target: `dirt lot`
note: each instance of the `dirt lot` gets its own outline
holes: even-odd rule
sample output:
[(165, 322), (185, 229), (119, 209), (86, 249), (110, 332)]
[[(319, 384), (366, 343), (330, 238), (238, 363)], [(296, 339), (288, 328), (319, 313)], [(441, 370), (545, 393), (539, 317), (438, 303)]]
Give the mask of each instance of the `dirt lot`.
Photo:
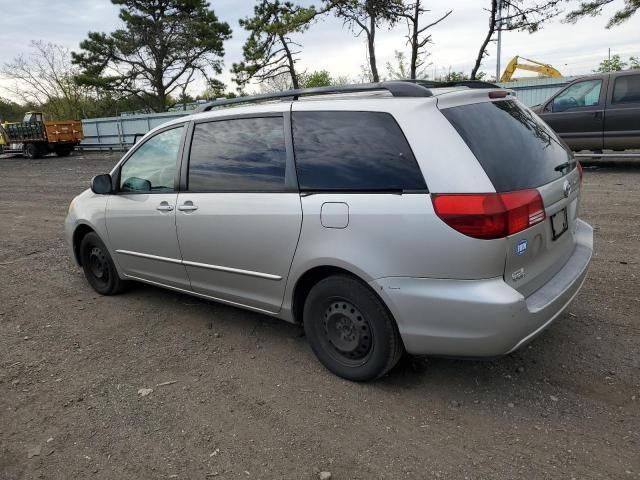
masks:
[[(559, 321), (527, 348), (500, 360), (483, 362), (436, 359), (405, 359), (390, 375), (372, 384), (352, 384), (331, 375), (316, 361), (299, 328), (263, 316), (139, 284), (117, 297), (100, 297), (92, 291), (68, 255), (62, 236), (63, 220), (72, 197), (84, 189), (91, 175), (108, 171), (118, 156), (77, 154), (64, 160), (54, 157), (33, 161), (16, 158), (0, 158), (0, 479), (259, 478), (314, 479), (320, 471), (331, 471), (333, 479), (464, 478), (640, 478), (640, 164), (601, 165), (586, 169), (582, 216), (596, 228), (596, 251), (589, 278), (578, 297)], [(154, 392), (142, 398), (140, 388), (152, 388)]]

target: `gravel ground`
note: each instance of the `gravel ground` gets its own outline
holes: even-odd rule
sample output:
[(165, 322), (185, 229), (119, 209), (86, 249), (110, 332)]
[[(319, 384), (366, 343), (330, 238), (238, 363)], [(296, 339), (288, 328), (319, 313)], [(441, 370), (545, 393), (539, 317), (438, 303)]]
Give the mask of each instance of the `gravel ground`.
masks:
[[(102, 154), (77, 154), (66, 159), (50, 157), (34, 161), (1, 157), (0, 194), (0, 479), (242, 478), (313, 479), (328, 471), (333, 479), (640, 478), (640, 163), (602, 163), (585, 169), (582, 216), (596, 228), (596, 250), (588, 280), (580, 294), (557, 322), (528, 347), (502, 359), (484, 362), (406, 357), (390, 375), (374, 383), (353, 384), (331, 375), (316, 361), (298, 326), (157, 288), (135, 284), (125, 295), (101, 298), (91, 290), (63, 245), (62, 224), (71, 198), (85, 188), (91, 175), (108, 171), (118, 156)], [(146, 397), (138, 393), (141, 388), (154, 389)]]

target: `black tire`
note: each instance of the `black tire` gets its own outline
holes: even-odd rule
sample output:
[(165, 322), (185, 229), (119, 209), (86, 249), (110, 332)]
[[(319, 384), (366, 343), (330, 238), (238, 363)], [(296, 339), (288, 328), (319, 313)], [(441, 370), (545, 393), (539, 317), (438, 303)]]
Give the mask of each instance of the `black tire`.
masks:
[(30, 143), (25, 146), (24, 153), (24, 155), (29, 159), (36, 159), (41, 157), (41, 153), (39, 147), (38, 149), (38, 145), (31, 143)]
[(56, 149), (55, 152), (58, 157), (65, 157), (70, 155), (72, 151), (72, 149), (70, 148), (58, 148), (60, 149)]
[(303, 315), (305, 333), (313, 351), (324, 366), (336, 375), (352, 381), (367, 381), (381, 377), (393, 368), (402, 356), (404, 349), (395, 321), (382, 302), (370, 288), (357, 279), (348, 275), (333, 275), (318, 282), (310, 291), (305, 302)]
[(119, 277), (112, 259), (107, 249), (96, 233), (90, 232), (83, 237), (80, 246), (80, 256), (84, 273), (89, 283), (95, 291), (103, 295), (114, 295), (121, 292), (124, 287), (124, 283)]

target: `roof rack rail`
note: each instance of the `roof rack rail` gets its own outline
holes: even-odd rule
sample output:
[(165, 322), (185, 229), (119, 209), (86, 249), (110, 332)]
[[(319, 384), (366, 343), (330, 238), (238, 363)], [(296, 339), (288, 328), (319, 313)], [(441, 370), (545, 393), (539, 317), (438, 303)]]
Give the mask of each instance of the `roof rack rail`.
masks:
[(426, 88), (446, 88), (464, 86), (464, 87), (481, 89), (498, 88), (504, 88), (494, 83), (478, 80), (469, 80), (447, 81), (416, 80), (400, 80), (404, 82), (416, 84)]
[(368, 92), (386, 90), (394, 97), (429, 97), (433, 95), (429, 89), (422, 85), (416, 82), (398, 81), (387, 81), (375, 83), (335, 86), (298, 89), (272, 93), (218, 100), (207, 103), (197, 108), (194, 113), (206, 112), (216, 107), (237, 104), (258, 102), (289, 98), (296, 100), (303, 96), (313, 96), (334, 94)]
[(237, 104), (261, 102), (288, 98), (297, 101), (300, 97), (348, 93), (370, 92), (385, 90), (395, 97), (433, 97), (432, 88), (443, 88), (463, 86), (470, 88), (502, 88), (499, 86), (488, 82), (473, 80), (467, 80), (444, 82), (425, 80), (396, 80), (374, 83), (297, 89), (272, 93), (217, 100), (202, 105), (195, 109), (194, 113), (205, 112), (217, 107)]

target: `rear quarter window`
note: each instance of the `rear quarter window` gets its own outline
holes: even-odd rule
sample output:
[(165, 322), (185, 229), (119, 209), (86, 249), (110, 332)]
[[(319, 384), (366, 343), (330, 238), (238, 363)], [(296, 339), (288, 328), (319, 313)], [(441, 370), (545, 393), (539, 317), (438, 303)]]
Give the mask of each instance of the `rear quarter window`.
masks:
[(408, 143), (395, 119), (389, 113), (379, 112), (344, 112), (294, 112), (293, 117), (293, 132), (296, 163), (299, 184), (301, 190), (374, 191), (403, 190), (426, 190), (424, 179)]
[(575, 164), (565, 170), (556, 170), (557, 166), (572, 161), (572, 153), (554, 132), (531, 111), (522, 107), (513, 100), (505, 101), (485, 102), (454, 107), (442, 110), (443, 114), (455, 128), (477, 159), (498, 192), (512, 191), (538, 187), (560, 178), (573, 168)]
[(615, 103), (635, 103), (640, 102), (640, 75), (625, 75), (615, 79), (612, 102)]

